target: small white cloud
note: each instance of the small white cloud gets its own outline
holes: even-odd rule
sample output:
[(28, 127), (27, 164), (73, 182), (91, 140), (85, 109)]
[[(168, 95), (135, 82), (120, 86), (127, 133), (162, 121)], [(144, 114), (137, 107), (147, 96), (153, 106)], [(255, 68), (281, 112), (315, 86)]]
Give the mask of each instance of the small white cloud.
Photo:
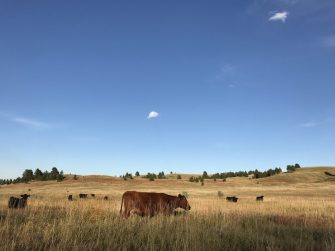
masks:
[(151, 111), (151, 113), (150, 111), (147, 117), (147, 119), (157, 118), (159, 115), (159, 113), (155, 111)]
[(282, 11), (284, 12), (277, 12), (270, 14), (272, 15), (269, 19), (269, 21), (282, 21), (283, 23), (285, 22), (287, 18), (289, 13), (286, 11)]
[(335, 48), (335, 35), (330, 35), (332, 36), (324, 37), (321, 41), (321, 45), (325, 47), (330, 47)]

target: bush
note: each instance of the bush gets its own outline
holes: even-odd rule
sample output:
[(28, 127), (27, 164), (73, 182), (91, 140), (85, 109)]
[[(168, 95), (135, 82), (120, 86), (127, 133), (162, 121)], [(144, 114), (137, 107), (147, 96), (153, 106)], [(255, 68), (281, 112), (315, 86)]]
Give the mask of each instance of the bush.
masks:
[(288, 172), (294, 172), (296, 169), (301, 168), (299, 164), (294, 164), (296, 165), (287, 165), (287, 168), (286, 168)]
[(177, 175), (177, 179), (182, 179), (181, 175)]
[(217, 193), (218, 197), (223, 197), (224, 195), (225, 194), (221, 191), (218, 191)]

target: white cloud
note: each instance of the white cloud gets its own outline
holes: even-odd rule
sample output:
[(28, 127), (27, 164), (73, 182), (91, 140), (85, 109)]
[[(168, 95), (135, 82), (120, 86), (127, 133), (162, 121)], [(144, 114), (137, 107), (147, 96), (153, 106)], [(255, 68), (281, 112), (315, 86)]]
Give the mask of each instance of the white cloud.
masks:
[(322, 46), (327, 47), (334, 47), (335, 49), (335, 35), (330, 35), (332, 36), (324, 37), (321, 41)]
[(11, 119), (11, 120), (17, 123), (31, 127), (38, 129), (44, 129), (51, 128), (51, 125), (48, 124), (43, 122), (28, 118), (19, 117), (15, 117)]
[(151, 111), (151, 113), (150, 111), (147, 117), (147, 119), (157, 118), (159, 115), (159, 113), (155, 111)]
[(289, 13), (286, 11), (282, 11), (284, 12), (278, 12), (272, 13), (272, 15), (269, 19), (269, 21), (282, 21), (283, 23), (285, 22), (287, 18)]

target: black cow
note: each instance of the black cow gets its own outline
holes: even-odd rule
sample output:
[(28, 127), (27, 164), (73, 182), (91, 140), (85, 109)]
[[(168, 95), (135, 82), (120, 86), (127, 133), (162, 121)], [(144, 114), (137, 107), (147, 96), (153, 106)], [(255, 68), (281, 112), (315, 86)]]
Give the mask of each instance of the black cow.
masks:
[(71, 201), (73, 200), (73, 195), (68, 195), (68, 200)]
[(226, 200), (229, 202), (235, 202), (235, 204), (238, 200), (238, 198), (234, 196), (229, 196), (225, 198), (227, 199)]
[(95, 194), (91, 194), (91, 197), (95, 197)]
[(258, 196), (256, 197), (256, 201), (263, 201), (264, 200), (264, 196), (262, 195), (263, 196)]
[(104, 196), (104, 200), (108, 200), (108, 196)]
[(25, 208), (27, 205), (27, 200), (29, 196), (30, 198), (30, 195), (26, 194), (20, 195), (22, 197), (20, 198), (14, 197), (12, 196), (9, 198), (8, 205), (9, 208)]
[(87, 198), (88, 194), (79, 194), (79, 198)]

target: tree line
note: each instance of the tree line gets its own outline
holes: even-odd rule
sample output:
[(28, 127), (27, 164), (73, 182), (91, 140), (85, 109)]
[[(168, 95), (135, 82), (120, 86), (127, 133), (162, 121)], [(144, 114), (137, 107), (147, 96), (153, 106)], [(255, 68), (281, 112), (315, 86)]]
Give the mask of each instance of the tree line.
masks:
[(217, 179), (221, 179), (225, 182), (226, 178), (237, 177), (247, 177), (251, 174), (255, 179), (267, 177), (277, 174), (281, 173), (282, 171), (283, 170), (279, 167), (275, 167), (277, 168), (271, 169), (271, 168), (263, 172), (256, 169), (254, 170), (246, 171), (228, 172), (216, 173), (212, 175), (208, 175), (208, 174), (205, 170), (202, 175), (197, 177), (191, 176), (189, 179), (190, 182), (203, 182), (205, 178), (206, 179), (212, 179), (216, 180)]
[[(142, 175), (143, 178), (146, 178), (150, 180), (150, 181), (154, 181), (156, 179), (167, 179), (167, 177), (166, 177), (164, 172), (162, 171), (157, 174), (148, 172), (146, 175)], [(133, 179), (133, 177), (132, 173), (130, 173), (126, 172), (125, 174), (120, 176), (120, 178), (123, 178), (125, 180), (129, 179)], [(136, 170), (135, 176), (138, 177), (140, 176), (140, 173), (137, 171)]]
[(33, 180), (37, 181), (41, 181), (54, 180), (61, 181), (65, 178), (64, 175), (63, 171), (59, 172), (57, 168), (53, 167), (50, 172), (46, 170), (47, 171), (42, 172), (38, 167), (33, 173), (33, 170), (29, 169), (24, 170), (22, 177), (18, 177), (15, 179), (0, 179), (0, 185), (8, 184), (25, 183), (26, 183)]
[[(269, 177), (277, 174), (282, 173), (282, 169), (279, 167), (275, 167), (277, 168), (271, 168), (267, 170), (263, 171), (259, 171), (258, 169), (247, 171), (227, 172), (217, 173), (210, 175), (209, 175), (205, 170), (201, 176), (191, 176), (189, 179), (190, 182), (204, 182), (204, 179), (221, 179), (225, 182), (226, 178), (237, 177), (247, 177), (251, 176), (256, 179), (261, 178)], [(147, 173), (146, 175), (142, 175), (143, 178), (146, 178), (150, 180), (150, 181), (154, 181), (156, 179), (167, 179), (164, 172), (162, 171), (157, 174), (153, 173)], [(287, 172), (294, 172), (297, 168), (301, 168), (299, 164), (295, 164), (293, 165), (287, 165)], [(119, 176), (125, 180), (129, 179), (133, 179), (133, 178), (132, 174), (127, 172), (125, 175)], [(135, 174), (136, 178), (140, 176), (140, 173), (137, 171)], [(177, 175), (177, 179), (181, 179), (181, 175)], [(172, 174), (172, 172), (169, 173)]]

